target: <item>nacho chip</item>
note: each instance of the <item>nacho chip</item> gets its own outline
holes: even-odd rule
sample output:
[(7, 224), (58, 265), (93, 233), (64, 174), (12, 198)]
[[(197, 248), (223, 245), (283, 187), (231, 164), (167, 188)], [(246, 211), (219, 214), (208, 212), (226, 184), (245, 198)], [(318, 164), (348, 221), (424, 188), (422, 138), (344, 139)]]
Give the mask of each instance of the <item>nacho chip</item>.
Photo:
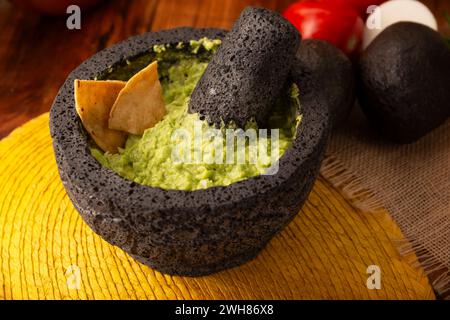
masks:
[(124, 146), (127, 137), (127, 133), (109, 129), (108, 122), (111, 109), (119, 93), (125, 86), (127, 82), (117, 81), (103, 81), (81, 80), (75, 80), (74, 84), (75, 102), (76, 110), (81, 119), (83, 125), (92, 138), (102, 150), (112, 153), (117, 153), (119, 147)]
[(160, 121), (166, 113), (165, 104), (163, 98), (161, 85), (158, 78), (157, 66), (157, 62), (155, 61), (132, 77), (127, 83), (124, 89), (120, 93), (111, 111), (109, 121), (109, 128), (123, 131), (138, 135), (142, 135), (146, 129), (153, 127), (156, 123)]

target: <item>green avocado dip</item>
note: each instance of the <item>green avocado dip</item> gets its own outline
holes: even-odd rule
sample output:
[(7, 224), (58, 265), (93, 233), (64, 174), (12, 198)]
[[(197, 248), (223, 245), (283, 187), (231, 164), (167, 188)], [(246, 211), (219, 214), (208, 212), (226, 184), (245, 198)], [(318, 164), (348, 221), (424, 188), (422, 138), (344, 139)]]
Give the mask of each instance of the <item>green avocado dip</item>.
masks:
[[(257, 145), (266, 147), (268, 155), (249, 162), (252, 149), (256, 145), (244, 140), (245, 151), (244, 162), (227, 160), (239, 158), (235, 155), (238, 142), (228, 150), (227, 135), (232, 125), (228, 125), (216, 130), (196, 114), (188, 114), (188, 104), (191, 93), (202, 75), (212, 54), (220, 44), (221, 40), (212, 40), (204, 38), (187, 44), (165, 45), (154, 46), (149, 52), (113, 67), (97, 78), (102, 79), (127, 80), (154, 60), (158, 60), (158, 71), (165, 101), (167, 113), (162, 120), (153, 127), (146, 130), (142, 136), (129, 135), (125, 147), (116, 154), (104, 153), (95, 146), (91, 146), (91, 153), (102, 165), (116, 172), (123, 177), (141, 184), (164, 189), (194, 190), (217, 186), (226, 186), (232, 183), (265, 173), (288, 148), (294, 139), (297, 126), (301, 120), (298, 96), (298, 88), (293, 84), (286, 87), (286, 92), (276, 104), (269, 118), (267, 128), (278, 129), (278, 148), (274, 147), (272, 131), (268, 130), (269, 134), (263, 135), (254, 122), (248, 123), (248, 129), (254, 129), (257, 134)], [(179, 128), (184, 133), (193, 136), (200, 134), (203, 140), (187, 143), (178, 136)], [(191, 161), (179, 161), (173, 155), (176, 147), (179, 155), (190, 157)], [(218, 153), (217, 145), (225, 146), (222, 153)], [(205, 137), (206, 132), (215, 134)], [(224, 161), (211, 161), (211, 159), (221, 159)], [(270, 152), (274, 150), (279, 151), (274, 155)]]

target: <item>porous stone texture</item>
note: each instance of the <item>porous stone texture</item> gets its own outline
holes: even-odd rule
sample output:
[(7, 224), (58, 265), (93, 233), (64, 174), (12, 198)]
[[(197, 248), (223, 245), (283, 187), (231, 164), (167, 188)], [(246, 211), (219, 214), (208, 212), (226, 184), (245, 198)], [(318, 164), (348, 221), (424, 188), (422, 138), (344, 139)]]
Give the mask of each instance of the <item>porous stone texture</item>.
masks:
[[(330, 114), (334, 125), (340, 125), (345, 121), (355, 103), (356, 97), (356, 83), (352, 63), (342, 51), (325, 41), (314, 39), (303, 40), (297, 53), (294, 64), (297, 66), (292, 69), (292, 75), (296, 80), (301, 90), (301, 97), (302, 103), (310, 95), (315, 96), (320, 95), (327, 98), (327, 105), (330, 109)], [(323, 87), (316, 91), (314, 87), (317, 83), (321, 83)]]
[(275, 11), (257, 7), (247, 7), (243, 11), (231, 30), (225, 37), (222, 44), (214, 55), (192, 94), (189, 105), (190, 112), (196, 112), (205, 117), (208, 122), (219, 126), (223, 123), (227, 124), (233, 121), (239, 128), (244, 128), (248, 121), (254, 119), (263, 127), (268, 114), (286, 82), (296, 52), (300, 42), (300, 35), (294, 26)]
[(399, 143), (409, 143), (414, 142), (440, 125), (450, 116), (450, 49), (440, 34), (424, 25), (410, 22), (401, 22), (390, 26), (380, 33), (363, 53), (359, 62), (359, 100), (362, 108), (375, 129), (390, 140)]
[[(239, 265), (255, 257), (270, 239), (294, 218), (309, 193), (316, 178), (330, 129), (328, 105), (330, 99), (321, 93), (329, 89), (323, 86), (323, 76), (311, 77), (307, 88), (302, 89), (301, 99), (303, 119), (297, 130), (297, 135), (291, 146), (279, 160), (279, 171), (273, 175), (258, 176), (226, 186), (193, 191), (167, 190), (141, 185), (123, 178), (114, 172), (102, 166), (91, 156), (88, 144), (88, 137), (75, 111), (73, 89), (73, 79), (92, 79), (115, 63), (143, 52), (157, 44), (185, 42), (203, 37), (222, 38), (225, 33), (221, 30), (205, 29), (179, 28), (136, 36), (98, 53), (82, 64), (71, 73), (58, 93), (51, 110), (50, 125), (54, 149), (61, 179), (73, 204), (88, 225), (109, 243), (120, 247), (136, 259), (161, 272), (174, 275), (201, 276)], [(295, 81), (311, 73), (307, 68), (308, 62), (303, 60), (304, 68), (295, 73)]]

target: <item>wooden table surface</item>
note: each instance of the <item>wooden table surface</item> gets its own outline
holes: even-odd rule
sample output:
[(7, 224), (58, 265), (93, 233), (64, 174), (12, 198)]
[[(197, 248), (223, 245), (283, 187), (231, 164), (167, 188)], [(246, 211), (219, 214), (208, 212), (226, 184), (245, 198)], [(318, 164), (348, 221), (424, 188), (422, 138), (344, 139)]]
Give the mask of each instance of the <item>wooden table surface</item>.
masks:
[[(5, 0), (0, 0), (0, 138), (5, 136), (16, 127), (44, 112), (48, 111), (58, 90), (71, 70), (88, 57), (100, 50), (132, 35), (179, 26), (215, 27), (229, 28), (244, 7), (251, 4), (260, 5), (277, 10), (282, 10), (292, 1), (288, 0), (224, 0), (220, 1), (206, 0), (126, 0), (106, 1), (93, 9), (82, 13), (82, 30), (67, 30), (66, 25), (66, 17), (47, 17), (21, 10)], [(428, 0), (424, 2), (432, 9), (439, 21), (439, 25), (443, 33), (450, 34), (450, 30), (443, 18), (444, 12), (450, 12), (450, 0)]]

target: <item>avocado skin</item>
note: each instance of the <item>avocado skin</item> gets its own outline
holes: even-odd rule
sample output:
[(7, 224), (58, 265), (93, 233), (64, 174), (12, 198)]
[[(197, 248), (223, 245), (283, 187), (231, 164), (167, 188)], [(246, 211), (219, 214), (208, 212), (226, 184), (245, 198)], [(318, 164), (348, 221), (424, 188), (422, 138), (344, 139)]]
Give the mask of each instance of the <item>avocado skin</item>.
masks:
[(408, 22), (399, 22), (385, 29), (371, 44), (362, 55), (359, 62), (359, 73), (358, 94), (361, 107), (372, 125), (383, 135), (393, 142), (402, 143), (412, 143), (425, 135), (443, 123), (450, 116), (450, 50), (442, 37), (432, 29), (420, 24)]
[[(200, 276), (240, 265), (256, 257), (274, 235), (281, 231), (298, 213), (309, 193), (318, 174), (322, 157), (330, 134), (329, 101), (326, 96), (314, 93), (325, 89), (323, 83), (324, 76), (313, 77), (305, 94), (310, 98), (302, 102), (302, 123), (298, 126), (296, 138), (291, 146), (279, 160), (279, 171), (273, 175), (261, 175), (228, 185), (192, 191), (176, 190), (165, 190), (135, 183), (104, 167), (92, 157), (89, 149), (88, 136), (75, 112), (73, 83), (75, 79), (92, 79), (123, 59), (141, 54), (156, 44), (175, 44), (205, 37), (222, 39), (226, 31), (214, 29), (175, 28), (136, 36), (103, 50), (84, 62), (69, 75), (54, 101), (50, 115), (50, 128), (56, 160), (60, 176), (68, 195), (74, 206), (91, 229), (112, 245), (118, 246), (137, 260), (161, 272), (173, 275)], [(306, 67), (299, 76), (313, 73)]]
[[(301, 45), (296, 55), (294, 65), (298, 66), (292, 70), (292, 76), (299, 86), (301, 93), (300, 101), (305, 102), (320, 96), (327, 101), (326, 104), (330, 109), (330, 115), (332, 122), (335, 126), (342, 124), (349, 114), (356, 100), (356, 83), (355, 74), (352, 63), (342, 51), (325, 41), (314, 39), (308, 39), (302, 41)], [(322, 86), (318, 91), (310, 86), (320, 82)]]

